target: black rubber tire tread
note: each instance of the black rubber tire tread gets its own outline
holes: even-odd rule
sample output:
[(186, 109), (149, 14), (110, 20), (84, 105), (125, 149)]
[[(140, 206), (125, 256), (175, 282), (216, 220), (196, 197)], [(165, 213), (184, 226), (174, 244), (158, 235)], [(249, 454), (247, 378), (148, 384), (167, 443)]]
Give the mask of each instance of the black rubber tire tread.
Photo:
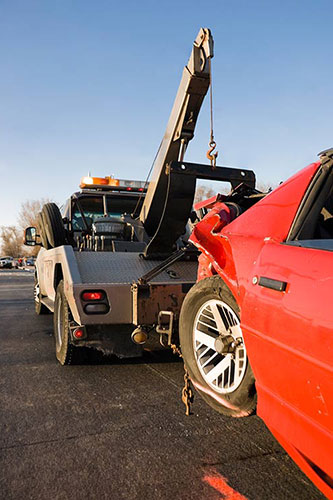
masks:
[[(179, 330), (181, 349), (182, 354), (191, 379), (202, 387), (206, 387), (207, 390), (214, 393), (213, 389), (207, 385), (200, 372), (196, 362), (193, 344), (193, 327), (197, 312), (202, 305), (207, 301), (211, 299), (218, 299), (228, 304), (239, 317), (239, 308), (235, 299), (230, 290), (219, 276), (214, 276), (202, 280), (193, 286), (185, 298), (182, 307), (180, 315)], [(257, 400), (257, 395), (255, 387), (255, 379), (248, 359), (247, 366), (243, 380), (240, 385), (235, 391), (225, 394), (216, 393), (220, 399), (225, 400), (227, 405), (230, 404), (235, 408), (231, 409), (219, 402), (210, 395), (200, 390), (196, 389), (200, 395), (209, 405), (222, 414), (234, 417), (242, 417), (250, 415), (255, 412)]]
[(60, 211), (58, 207), (55, 203), (46, 203), (42, 209), (42, 217), (47, 238), (47, 239), (52, 249), (62, 245), (66, 244), (66, 234)]
[[(35, 311), (37, 315), (42, 315), (51, 313), (50, 312), (50, 310), (43, 304), (39, 301), (37, 302), (34, 296)], [(37, 285), (38, 281), (37, 275), (35, 273), (34, 280), (34, 287)]]
[[(81, 364), (85, 361), (86, 350), (82, 347), (76, 347), (71, 343), (69, 326), (71, 313), (69, 307), (64, 291), (64, 283), (62, 279), (57, 287), (54, 312), (54, 330), (56, 353), (56, 357), (61, 365)], [(58, 322), (58, 316), (60, 312), (62, 319), (62, 329), (61, 334), (62, 342), (59, 347), (57, 334)]]
[(37, 230), (40, 237), (41, 242), (42, 246), (46, 249), (50, 249), (51, 248), (46, 235), (44, 224), (41, 212), (40, 211), (37, 217)]

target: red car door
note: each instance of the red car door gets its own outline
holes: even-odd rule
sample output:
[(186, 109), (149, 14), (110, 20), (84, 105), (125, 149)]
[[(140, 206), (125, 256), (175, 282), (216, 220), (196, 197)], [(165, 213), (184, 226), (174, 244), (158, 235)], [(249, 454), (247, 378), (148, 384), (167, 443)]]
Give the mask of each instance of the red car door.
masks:
[(250, 362), (255, 375), (258, 394), (258, 412), (272, 432), (309, 477), (328, 497), (333, 498), (333, 298), (333, 240), (320, 240), (280, 243), (268, 240), (262, 250), (249, 277), (241, 310), (241, 322)]

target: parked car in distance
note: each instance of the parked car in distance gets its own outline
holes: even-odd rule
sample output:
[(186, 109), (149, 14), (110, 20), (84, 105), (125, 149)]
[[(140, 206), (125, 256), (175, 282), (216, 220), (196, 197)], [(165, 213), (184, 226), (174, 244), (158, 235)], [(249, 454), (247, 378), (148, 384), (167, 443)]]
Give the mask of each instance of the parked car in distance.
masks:
[(10, 256), (0, 257), (0, 269), (6, 269), (18, 268), (18, 266), (17, 261), (12, 257)]
[(28, 257), (30, 258), (26, 258), (25, 262), (26, 266), (34, 266), (35, 264), (35, 258), (33, 257)]

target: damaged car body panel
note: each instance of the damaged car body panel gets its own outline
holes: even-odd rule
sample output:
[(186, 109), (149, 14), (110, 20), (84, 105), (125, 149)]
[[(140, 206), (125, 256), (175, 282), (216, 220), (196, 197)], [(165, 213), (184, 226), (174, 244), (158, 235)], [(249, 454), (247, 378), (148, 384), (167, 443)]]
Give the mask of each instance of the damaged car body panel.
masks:
[[(220, 277), (234, 297), (240, 312), (240, 325), (248, 358), (253, 371), (258, 398), (257, 413), (295, 461), (328, 498), (333, 498), (333, 465), (331, 454), (333, 447), (333, 311), (331, 303), (333, 280), (333, 149), (321, 153), (321, 161), (312, 164), (296, 174), (269, 194), (259, 197), (258, 201), (235, 218), (231, 204), (232, 196), (220, 197), (194, 229), (191, 240), (202, 253), (199, 259), (198, 284)], [(241, 197), (238, 201), (241, 213), (243, 201)]]

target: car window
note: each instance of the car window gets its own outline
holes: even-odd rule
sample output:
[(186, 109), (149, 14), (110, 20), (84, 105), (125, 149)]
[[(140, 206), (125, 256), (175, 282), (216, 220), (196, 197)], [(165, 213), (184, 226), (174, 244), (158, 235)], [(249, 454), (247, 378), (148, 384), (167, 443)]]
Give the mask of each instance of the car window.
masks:
[(298, 229), (297, 233), (290, 240), (285, 242), (285, 244), (302, 247), (332, 251), (333, 249), (333, 178), (332, 173), (328, 173), (325, 177), (322, 175), (312, 189), (305, 198), (304, 208), (308, 202), (307, 210), (303, 210), (296, 221), (295, 225)]

